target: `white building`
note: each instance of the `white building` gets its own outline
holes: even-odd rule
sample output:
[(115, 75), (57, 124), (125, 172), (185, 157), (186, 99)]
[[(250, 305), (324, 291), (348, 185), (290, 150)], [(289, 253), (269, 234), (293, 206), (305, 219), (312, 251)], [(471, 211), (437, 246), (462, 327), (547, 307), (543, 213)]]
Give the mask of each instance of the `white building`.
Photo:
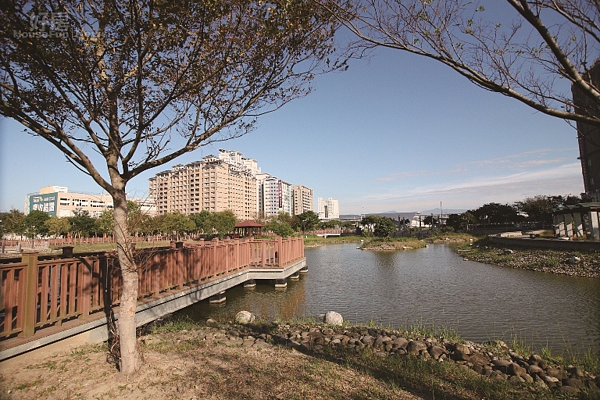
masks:
[(276, 216), (281, 212), (287, 213), (291, 216), (293, 212), (292, 205), (293, 196), (292, 195), (292, 185), (282, 180), (267, 174), (259, 174), (259, 207), (261, 210), (264, 217)]
[(318, 198), (318, 209), (317, 213), (320, 220), (328, 220), (339, 219), (339, 204), (338, 200), (335, 200), (329, 197), (326, 201), (322, 198)]
[(47, 186), (40, 188), (39, 193), (32, 193), (27, 195), (25, 199), (24, 210), (25, 215), (34, 210), (44, 211), (51, 216), (64, 217), (69, 217), (74, 216), (76, 212), (87, 211), (91, 217), (98, 217), (107, 209), (113, 209), (113, 201), (111, 196), (107, 193), (101, 194), (74, 193), (69, 192), (67, 187), (57, 186)]

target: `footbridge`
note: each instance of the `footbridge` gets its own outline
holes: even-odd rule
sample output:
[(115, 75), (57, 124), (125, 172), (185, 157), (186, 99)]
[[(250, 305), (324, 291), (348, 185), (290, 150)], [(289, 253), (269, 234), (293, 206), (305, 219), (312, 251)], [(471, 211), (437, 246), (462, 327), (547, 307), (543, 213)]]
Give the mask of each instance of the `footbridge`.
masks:
[(326, 238), (329, 236), (340, 236), (344, 232), (340, 229), (330, 229), (326, 230), (322, 230), (314, 231), (311, 233), (317, 236)]
[[(72, 255), (72, 247), (66, 247), (61, 256), (42, 256), (35, 252), (24, 253), (20, 259), (0, 260), (0, 361), (46, 346), (61, 346), (104, 341), (109, 337), (109, 321), (118, 319), (121, 288), (118, 259), (114, 252)], [(226, 289), (242, 284), (251, 284), (256, 280), (271, 280), (279, 287), (285, 286), (289, 277), (296, 278), (298, 273), (307, 271), (302, 238), (277, 238), (264, 240), (244, 239), (203, 241), (190, 245), (177, 242), (168, 247), (137, 250), (135, 254), (139, 267), (139, 293), (135, 324), (139, 326), (205, 299), (216, 302), (224, 301)]]

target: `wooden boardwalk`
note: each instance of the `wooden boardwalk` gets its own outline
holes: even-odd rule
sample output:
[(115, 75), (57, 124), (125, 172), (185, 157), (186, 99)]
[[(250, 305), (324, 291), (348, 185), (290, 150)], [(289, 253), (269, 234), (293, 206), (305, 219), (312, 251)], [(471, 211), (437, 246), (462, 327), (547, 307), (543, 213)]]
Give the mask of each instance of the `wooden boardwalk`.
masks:
[[(77, 335), (85, 335), (85, 341), (97, 342), (108, 338), (107, 321), (113, 315), (118, 318), (121, 285), (118, 260), (114, 252), (74, 255), (66, 253), (61, 256), (41, 256), (36, 253), (26, 253), (18, 260), (2, 260), (0, 271), (0, 361)], [(245, 239), (202, 241), (193, 245), (174, 244), (170, 247), (146, 249), (135, 251), (139, 269), (139, 297), (135, 323), (142, 325), (164, 315), (209, 297), (251, 279), (284, 279), (305, 266), (303, 238), (276, 238), (263, 240)]]

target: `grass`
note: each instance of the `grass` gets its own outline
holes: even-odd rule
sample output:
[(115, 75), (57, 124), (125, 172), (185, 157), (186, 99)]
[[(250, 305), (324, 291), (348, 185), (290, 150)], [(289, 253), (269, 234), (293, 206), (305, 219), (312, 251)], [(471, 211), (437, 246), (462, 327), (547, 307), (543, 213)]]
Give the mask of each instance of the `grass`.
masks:
[[(298, 399), (312, 398), (327, 399), (414, 399), (418, 396), (427, 399), (467, 400), (484, 399), (525, 399), (538, 400), (572, 398), (567, 394), (539, 389), (532, 385), (516, 385), (505, 381), (486, 378), (452, 362), (441, 362), (414, 356), (384, 356), (368, 347), (358, 350), (342, 346), (326, 346), (304, 354), (281, 345), (273, 345), (259, 349), (229, 344), (225, 332), (230, 329), (252, 332), (275, 333), (276, 329), (290, 325), (288, 332), (324, 327), (314, 317), (280, 321), (280, 326), (265, 321), (244, 327), (225, 325), (212, 327), (183, 318), (167, 319), (147, 330), (159, 341), (149, 345), (141, 341), (141, 347), (147, 362), (140, 375), (125, 382), (117, 378), (117, 372), (103, 361), (102, 346), (87, 346), (59, 357), (53, 356), (34, 365), (26, 379), (19, 373), (0, 376), (2, 385), (13, 392), (9, 395), (0, 392), (0, 399), (32, 399), (41, 396), (51, 399), (65, 398), (66, 393), (73, 394), (68, 398), (84, 398), (81, 393), (94, 393), (94, 398), (109, 398), (126, 394), (131, 398), (209, 398), (220, 399), (275, 398)], [(461, 340), (453, 329), (418, 323), (409, 327), (403, 334), (406, 338), (441, 337), (453, 341)], [(577, 363), (570, 359), (558, 360), (581, 366), (588, 372), (598, 371), (598, 359), (590, 352)], [(526, 352), (530, 350), (524, 341), (515, 338), (512, 344), (513, 350)], [(77, 367), (66, 370), (59, 367), (66, 362)], [(365, 327), (383, 329), (372, 321)], [(584, 393), (579, 398), (591, 398)], [(347, 325), (340, 330), (353, 328)]]
[(468, 243), (471, 239), (474, 241), (478, 240), (482, 237), (475, 236), (467, 233), (449, 232), (444, 232), (436, 228), (425, 240), (429, 242), (439, 242), (462, 243)]
[(410, 237), (401, 237), (399, 238), (371, 238), (367, 240), (361, 245), (361, 249), (372, 250), (398, 250), (425, 248), (427, 245), (425, 242), (419, 239)]
[(311, 247), (329, 244), (359, 243), (364, 237), (359, 236), (355, 235), (347, 236), (330, 236), (326, 238), (313, 235), (302, 235), (304, 238), (304, 243), (306, 247)]

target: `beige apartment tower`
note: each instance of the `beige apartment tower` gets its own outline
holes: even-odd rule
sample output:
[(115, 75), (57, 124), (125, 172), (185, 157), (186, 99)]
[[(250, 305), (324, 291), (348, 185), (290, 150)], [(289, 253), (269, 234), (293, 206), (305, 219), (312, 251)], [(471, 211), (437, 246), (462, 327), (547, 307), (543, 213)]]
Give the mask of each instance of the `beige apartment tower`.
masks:
[(303, 213), (307, 211), (313, 211), (313, 190), (309, 188), (302, 185), (294, 185), (292, 189), (293, 193), (293, 215), (298, 215)]
[(214, 156), (210, 155), (205, 157), (200, 161), (184, 165), (176, 165), (170, 170), (161, 172), (149, 180), (150, 197), (154, 199), (156, 205), (157, 215), (178, 211), (186, 215), (200, 213), (203, 209), (212, 212), (231, 210), (237, 218), (243, 220), (255, 218), (257, 213), (257, 186), (256, 179), (248, 169), (238, 165), (230, 164)]

